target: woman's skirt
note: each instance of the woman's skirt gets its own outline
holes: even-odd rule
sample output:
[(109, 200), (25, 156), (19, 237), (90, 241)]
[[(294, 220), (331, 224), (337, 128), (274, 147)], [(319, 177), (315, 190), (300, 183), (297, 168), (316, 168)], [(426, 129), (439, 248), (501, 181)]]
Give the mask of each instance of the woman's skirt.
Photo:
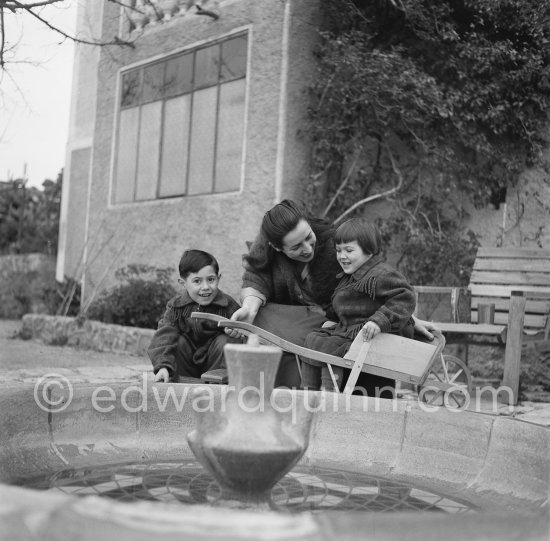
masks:
[[(294, 305), (285, 305), (274, 303), (268, 303), (260, 309), (254, 321), (255, 325), (282, 338), (299, 346), (304, 346), (306, 336), (311, 332), (320, 328), (327, 319), (321, 309), (317, 307)], [(284, 352), (274, 385), (295, 388), (300, 388), (300, 381), (299, 360), (292, 354)]]

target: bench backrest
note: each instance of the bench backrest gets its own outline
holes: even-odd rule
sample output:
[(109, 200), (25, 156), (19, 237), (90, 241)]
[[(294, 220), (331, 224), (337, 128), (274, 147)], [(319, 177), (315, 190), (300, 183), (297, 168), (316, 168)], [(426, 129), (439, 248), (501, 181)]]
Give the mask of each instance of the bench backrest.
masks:
[(539, 331), (547, 328), (550, 306), (550, 250), (527, 248), (507, 248), (479, 247), (470, 279), (469, 289), (471, 294), (471, 322), (478, 322), (478, 304), (495, 304), (495, 324), (507, 324), (511, 291), (524, 291), (526, 298), (526, 305), (524, 327), (526, 331)]
[(414, 286), (416, 297), (416, 307), (414, 315), (420, 319), (429, 321), (451, 323), (470, 323), (471, 319), (471, 294), (467, 287), (429, 286)]

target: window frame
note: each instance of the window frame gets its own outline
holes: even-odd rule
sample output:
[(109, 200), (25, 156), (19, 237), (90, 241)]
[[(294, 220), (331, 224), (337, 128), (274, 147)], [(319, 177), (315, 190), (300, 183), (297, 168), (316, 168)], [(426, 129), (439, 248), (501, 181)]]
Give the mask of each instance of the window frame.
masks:
[[(124, 66), (117, 73), (111, 158), (108, 206), (113, 207), (140, 204), (149, 204), (163, 201), (178, 200), (184, 198), (222, 196), (241, 193), (243, 188), (246, 150), (246, 138), (248, 119), (248, 107), (252, 37), (251, 26), (235, 28), (230, 32), (212, 39), (198, 41), (190, 45), (173, 51)], [(219, 44), (219, 56), (221, 60), (223, 43), (239, 37), (246, 37), (246, 59), (244, 67), (244, 75), (230, 79), (222, 78), (223, 65), (220, 61), (218, 68), (218, 79), (215, 84), (198, 88), (192, 87), (191, 92), (171, 93), (163, 96), (159, 99), (143, 101), (138, 98), (139, 103), (134, 106), (122, 106), (123, 79), (126, 74), (137, 70), (141, 82), (144, 77), (145, 70), (158, 64), (164, 64), (162, 71), (166, 73), (168, 62), (172, 59), (188, 54), (192, 55), (193, 74), (190, 79), (194, 79), (195, 67), (197, 52)], [(128, 191), (133, 191), (132, 200), (116, 201), (120, 149), (121, 121), (122, 111), (136, 108), (138, 116), (136, 142), (137, 140), (136, 157), (138, 159), (142, 109), (145, 105), (160, 102), (160, 131), (158, 156), (156, 164), (157, 174), (154, 198), (137, 199), (139, 175), (137, 159), (134, 168), (133, 186)], [(221, 131), (220, 124), (220, 111), (221, 89), (225, 84), (243, 80), (244, 85), (240, 153), (240, 160), (238, 188), (216, 192), (216, 172), (219, 162), (217, 151)], [(214, 155), (212, 161), (212, 186), (209, 192), (189, 193), (189, 171), (191, 159), (191, 132), (193, 124), (193, 103), (196, 92), (215, 87), (216, 99), (216, 108), (214, 132)], [(167, 101), (189, 96), (189, 109), (188, 113), (186, 170), (184, 182), (184, 192), (176, 194), (162, 195), (163, 139), (166, 126), (165, 110)], [(143, 82), (139, 92), (143, 92)]]

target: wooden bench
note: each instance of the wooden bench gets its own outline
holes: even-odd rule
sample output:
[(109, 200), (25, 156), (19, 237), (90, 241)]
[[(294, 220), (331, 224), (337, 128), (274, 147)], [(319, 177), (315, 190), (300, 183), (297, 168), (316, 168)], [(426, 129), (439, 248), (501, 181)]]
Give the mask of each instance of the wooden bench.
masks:
[[(416, 287), (420, 309), (416, 311), (419, 317), (433, 320), (443, 333), (452, 333), (464, 336), (467, 343), (472, 335), (481, 338), (495, 339), (505, 345), (504, 375), (502, 384), (510, 389), (513, 404), (517, 403), (519, 387), (520, 363), (522, 344), (530, 341), (549, 340), (550, 324), (550, 250), (526, 248), (502, 248), (480, 247), (477, 253), (468, 289)], [(446, 318), (426, 318), (426, 307), (422, 307), (422, 296), (446, 292), (450, 299), (450, 316)], [(469, 302), (470, 310), (464, 308)]]

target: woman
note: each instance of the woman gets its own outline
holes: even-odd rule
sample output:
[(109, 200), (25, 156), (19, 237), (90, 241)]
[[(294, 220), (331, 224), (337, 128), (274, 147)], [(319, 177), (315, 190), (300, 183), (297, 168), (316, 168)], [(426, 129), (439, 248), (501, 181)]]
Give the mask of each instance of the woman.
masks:
[[(230, 319), (249, 322), (298, 345), (303, 346), (307, 334), (319, 328), (332, 316), (330, 304), (332, 295), (338, 282), (336, 276), (341, 270), (336, 257), (334, 242), (334, 228), (328, 222), (310, 216), (296, 203), (290, 200), (284, 200), (268, 211), (264, 216), (259, 234), (247, 254), (243, 258), (244, 271), (240, 307)], [(293, 387), (300, 386), (300, 376), (295, 357), (284, 353), (275, 384)], [(424, 324), (415, 319), (415, 330), (430, 339), (434, 338)], [(226, 330), (232, 336), (239, 336), (238, 330)]]

